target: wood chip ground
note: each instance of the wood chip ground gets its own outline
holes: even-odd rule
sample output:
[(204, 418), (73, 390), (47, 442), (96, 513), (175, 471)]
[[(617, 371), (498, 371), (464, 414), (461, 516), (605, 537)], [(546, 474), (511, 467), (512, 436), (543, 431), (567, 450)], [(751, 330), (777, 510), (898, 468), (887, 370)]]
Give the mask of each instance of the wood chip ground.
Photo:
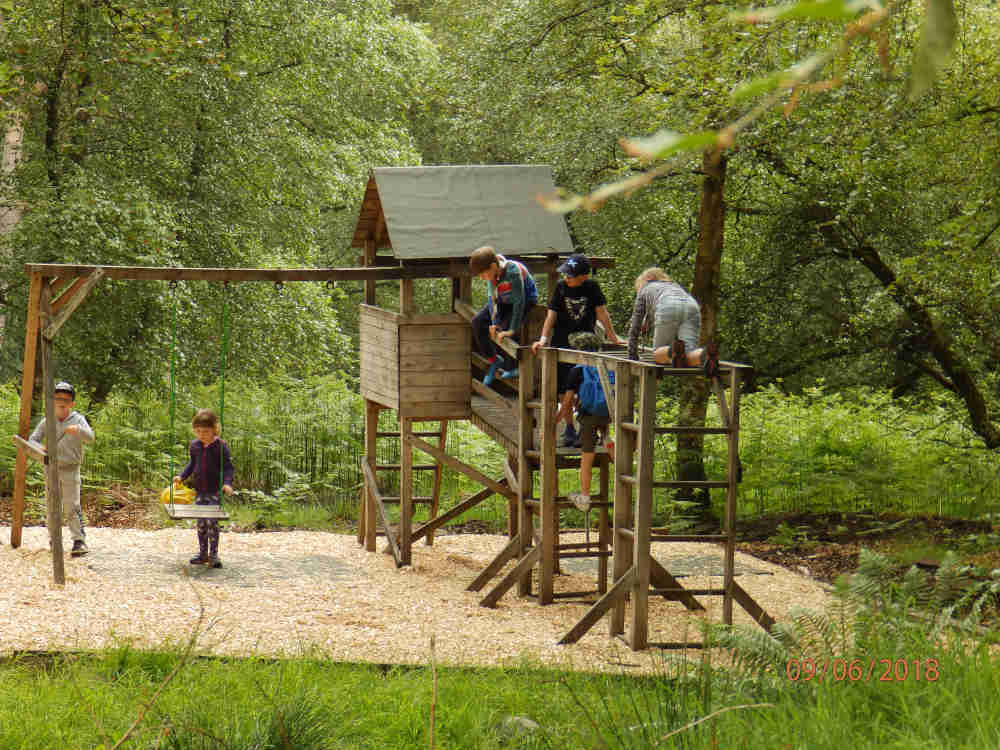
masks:
[[(478, 605), (482, 595), (464, 589), (506, 543), (503, 536), (468, 534), (437, 536), (433, 546), (415, 545), (412, 568), (396, 569), (390, 555), (364, 552), (353, 536), (316, 532), (222, 533), (220, 570), (188, 565), (197, 543), (194, 530), (177, 528), (158, 530), (91, 528), (86, 531), (91, 555), (66, 559), (66, 586), (54, 585), (46, 529), (26, 526), (19, 549), (10, 547), (10, 527), (0, 527), (0, 655), (26, 650), (89, 650), (125, 644), (148, 649), (186, 642), (203, 611), (205, 626), (197, 641), (202, 652), (230, 655), (313, 656), (339, 661), (426, 665), (432, 635), (439, 664), (496, 666), (547, 665), (568, 669), (654, 671), (662, 666), (665, 651), (632, 652), (620, 639), (609, 638), (605, 618), (576, 644), (561, 646), (556, 643), (588, 610), (591, 600), (560, 600), (547, 607), (509, 591), (494, 610)], [(823, 611), (829, 595), (821, 584), (764, 561), (737, 553), (737, 581), (774, 617), (780, 621), (794, 606)], [(721, 548), (695, 544), (654, 544), (655, 556), (689, 588), (720, 587)], [(700, 642), (700, 616), (690, 614), (683, 606), (650, 597), (650, 642)], [(565, 575), (557, 576), (556, 591), (595, 590), (596, 562), (564, 562)], [(721, 621), (721, 597), (704, 597), (708, 620)], [(736, 623), (752, 622), (736, 605)], [(565, 534), (563, 541), (583, 541), (583, 535)]]

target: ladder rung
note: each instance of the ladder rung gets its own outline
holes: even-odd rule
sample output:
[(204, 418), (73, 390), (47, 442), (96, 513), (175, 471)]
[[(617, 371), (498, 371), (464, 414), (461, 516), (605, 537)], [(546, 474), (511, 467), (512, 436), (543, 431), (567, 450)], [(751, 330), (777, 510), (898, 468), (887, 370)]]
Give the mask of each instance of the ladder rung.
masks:
[[(424, 437), (436, 437), (440, 438), (440, 432), (430, 431), (415, 431), (410, 434), (415, 436)], [(400, 431), (378, 431), (376, 434), (376, 438), (391, 437), (400, 438)]]
[(728, 541), (728, 536), (720, 534), (716, 535), (660, 535), (650, 534), (650, 542), (713, 542)]
[(729, 481), (685, 481), (673, 480), (671, 481), (656, 481), (651, 483), (652, 487), (661, 488), (729, 488)]
[(637, 424), (629, 422), (621, 422), (621, 428), (626, 431), (635, 433), (639, 433), (639, 427)]
[(704, 427), (692, 426), (688, 427), (682, 426), (669, 426), (667, 427), (658, 427), (653, 429), (656, 434), (729, 434), (731, 429), (723, 427)]
[[(415, 464), (410, 468), (414, 471), (421, 471), (434, 470), (438, 468), (438, 464)], [(401, 464), (377, 464), (375, 468), (378, 470), (392, 470), (397, 471), (402, 469)]]

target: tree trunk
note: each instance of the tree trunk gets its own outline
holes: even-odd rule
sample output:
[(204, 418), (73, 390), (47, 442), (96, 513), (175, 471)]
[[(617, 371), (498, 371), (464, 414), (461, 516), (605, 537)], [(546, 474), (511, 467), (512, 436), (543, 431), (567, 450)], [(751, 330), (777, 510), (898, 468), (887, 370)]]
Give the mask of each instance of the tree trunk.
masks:
[[(720, 150), (703, 153), (703, 171), (705, 175), (702, 185), (699, 215), (699, 239), (692, 294), (698, 300), (701, 310), (700, 345), (717, 338), (721, 261), (724, 244), (724, 228), (725, 214), (724, 191), (727, 163), (726, 157)], [(680, 412), (678, 424), (690, 426), (703, 426), (705, 422), (709, 390), (707, 382), (702, 378), (683, 377), (679, 391)], [(678, 435), (677, 478), (683, 481), (704, 481), (706, 477), (703, 459), (703, 437), (699, 435)], [(703, 491), (697, 499), (705, 505), (708, 501), (708, 491)], [(677, 497), (691, 500), (693, 493), (683, 490)]]

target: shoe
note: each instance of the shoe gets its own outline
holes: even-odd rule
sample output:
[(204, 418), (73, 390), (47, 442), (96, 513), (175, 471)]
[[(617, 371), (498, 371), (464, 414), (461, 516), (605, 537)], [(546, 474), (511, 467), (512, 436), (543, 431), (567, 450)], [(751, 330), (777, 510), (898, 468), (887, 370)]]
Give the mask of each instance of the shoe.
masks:
[(205, 564), (209, 562), (209, 557), (198, 554), (190, 559), (190, 565), (200, 565)]
[(683, 341), (679, 339), (676, 339), (671, 347), (671, 368), (682, 368), (687, 366), (686, 347)]
[(569, 425), (565, 430), (559, 442), (559, 447), (579, 447), (580, 438), (575, 428)]
[(211, 556), (207, 562), (211, 568), (218, 569), (223, 567), (222, 563), (217, 556)]
[(589, 496), (585, 497), (580, 493), (571, 493), (568, 498), (573, 505), (579, 510), (583, 512), (589, 511), (591, 506), (591, 501)]
[(711, 379), (719, 376), (720, 372), (719, 362), (718, 345), (715, 341), (711, 341), (706, 344), (704, 355), (705, 359), (703, 367), (705, 376)]
[(499, 379), (513, 379), (519, 377), (519, 369), (520, 368), (516, 367), (510, 370), (502, 369), (498, 374)]
[(483, 385), (487, 386), (491, 385), (497, 373), (499, 366), (499, 360), (497, 359), (492, 362), (482, 381)]
[(89, 549), (88, 548), (83, 540), (77, 540), (73, 542), (71, 553), (70, 553), (72, 557), (78, 557), (83, 556), (89, 553)]

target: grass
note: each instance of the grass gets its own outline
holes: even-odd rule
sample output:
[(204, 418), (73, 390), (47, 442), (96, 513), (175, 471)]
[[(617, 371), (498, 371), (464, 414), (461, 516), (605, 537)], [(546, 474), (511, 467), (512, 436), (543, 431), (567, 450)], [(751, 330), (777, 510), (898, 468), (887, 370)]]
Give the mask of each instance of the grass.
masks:
[[(646, 676), (577, 673), (535, 668), (467, 669), (332, 663), (317, 659), (281, 660), (202, 658), (186, 661), (180, 651), (136, 652), (125, 646), (99, 653), (43, 658), (18, 657), (0, 664), (0, 747), (12, 750), (59, 747), (82, 748), (264, 749), (501, 748), (597, 748), (631, 750), (650, 748), (803, 748), (814, 750), (886, 747), (915, 750), (992, 747), (1000, 733), (1000, 717), (992, 709), (1000, 684), (1000, 671), (986, 648), (941, 638), (934, 646), (909, 636), (870, 644), (862, 661), (890, 659), (897, 673), (882, 681), (884, 666), (879, 662), (869, 677), (790, 680), (781, 669), (754, 675), (750, 669), (714, 668), (709, 659), (682, 668), (665, 658), (661, 674)], [(921, 680), (915, 679), (913, 660), (922, 661)], [(126, 742), (117, 745), (140, 716)], [(902, 680), (901, 659), (910, 664)], [(928, 680), (931, 658), (936, 669)]]

